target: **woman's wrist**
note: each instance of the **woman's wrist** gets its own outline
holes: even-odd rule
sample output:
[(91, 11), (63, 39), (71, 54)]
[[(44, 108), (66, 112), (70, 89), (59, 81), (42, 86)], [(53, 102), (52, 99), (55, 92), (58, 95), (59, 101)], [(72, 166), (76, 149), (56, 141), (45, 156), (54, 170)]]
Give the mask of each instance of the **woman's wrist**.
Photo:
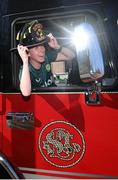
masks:
[(59, 46), (59, 47), (55, 49), (57, 53), (61, 52), (62, 48), (62, 46)]
[(23, 65), (28, 65), (28, 63), (29, 65), (28, 60), (24, 61), (23, 60)]

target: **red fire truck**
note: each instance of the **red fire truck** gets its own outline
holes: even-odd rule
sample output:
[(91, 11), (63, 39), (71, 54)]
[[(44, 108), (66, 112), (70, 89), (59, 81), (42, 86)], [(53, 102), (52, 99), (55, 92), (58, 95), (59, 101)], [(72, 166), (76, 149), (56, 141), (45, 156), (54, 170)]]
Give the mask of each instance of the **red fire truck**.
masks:
[[(41, 178), (73, 178), (77, 179), (80, 178), (118, 178), (118, 145), (117, 141), (118, 137), (118, 52), (117, 6), (117, 2), (103, 2), (88, 0), (79, 1), (73, 0), (73, 2), (68, 0), (56, 1), (40, 1), (36, 0), (32, 1), (25, 0), (23, 1), (6, 0), (1, 1), (0, 34), (0, 178), (18, 179), (23, 178), (32, 178), (30, 179)], [(16, 50), (17, 44), (16, 35), (23, 25), (28, 22), (37, 18), (44, 26), (48, 33), (52, 33), (61, 45), (69, 48), (74, 52), (75, 56), (73, 60), (67, 62), (61, 61), (51, 63), (52, 76), (55, 86), (49, 87), (41, 87), (32, 89), (32, 93), (29, 97), (24, 97), (19, 90), (19, 68), (23, 64)]]

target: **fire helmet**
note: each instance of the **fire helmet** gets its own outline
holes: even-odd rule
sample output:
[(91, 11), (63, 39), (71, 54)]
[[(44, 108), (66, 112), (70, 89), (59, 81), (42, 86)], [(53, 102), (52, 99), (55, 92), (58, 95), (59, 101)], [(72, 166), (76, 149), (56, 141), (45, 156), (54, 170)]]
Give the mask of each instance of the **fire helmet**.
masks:
[(31, 48), (37, 46), (43, 45), (49, 41), (48, 35), (47, 37), (46, 34), (44, 31), (43, 26), (42, 24), (37, 21), (39, 20), (34, 20), (30, 22), (25, 24), (22, 29), (19, 29), (21, 30), (17, 33), (16, 40), (19, 42), (17, 43), (24, 46), (28, 46), (26, 47)]

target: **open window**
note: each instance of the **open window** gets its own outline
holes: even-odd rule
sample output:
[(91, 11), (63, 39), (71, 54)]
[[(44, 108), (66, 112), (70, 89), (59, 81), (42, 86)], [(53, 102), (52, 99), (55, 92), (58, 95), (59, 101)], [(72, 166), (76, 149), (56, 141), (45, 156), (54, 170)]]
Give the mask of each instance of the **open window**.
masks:
[[(46, 16), (38, 16), (27, 18), (19, 18), (14, 20), (11, 27), (11, 49), (16, 48), (18, 43), (17, 44), (16, 36), (18, 32), (24, 24), (35, 19), (36, 19), (42, 23), (47, 33), (52, 33), (56, 38), (60, 45), (69, 48), (75, 55), (74, 59), (67, 61), (61, 61), (55, 62), (57, 61), (51, 63), (52, 77), (54, 86), (48, 87), (41, 87), (31, 89), (35, 92), (40, 91), (72, 91), (83, 91), (92, 88), (94, 83), (96, 82), (100, 83), (103, 90), (110, 89), (116, 84), (116, 77), (117, 72), (112, 58), (112, 54), (107, 36), (106, 34), (100, 17), (94, 13), (90, 13), (85, 11), (86, 12), (76, 13), (72, 12), (67, 14), (60, 13), (56, 16), (48, 15), (48, 19)], [(11, 57), (13, 69), (13, 83), (17, 90), (19, 88), (19, 70), (22, 65), (22, 62), (18, 54), (16, 49), (11, 53)]]

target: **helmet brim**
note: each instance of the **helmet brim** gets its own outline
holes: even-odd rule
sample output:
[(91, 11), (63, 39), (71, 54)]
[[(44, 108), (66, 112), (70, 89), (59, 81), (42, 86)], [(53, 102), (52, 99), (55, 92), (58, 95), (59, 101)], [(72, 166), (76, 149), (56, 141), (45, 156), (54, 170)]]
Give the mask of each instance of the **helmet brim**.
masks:
[[(43, 40), (36, 43), (29, 45), (27, 45), (19, 44), (25, 46), (30, 49), (31, 48), (38, 46), (40, 46), (44, 45), (49, 42), (49, 37), (47, 35), (46, 38)], [(13, 47), (15, 48), (11, 48), (10, 51), (11, 52), (18, 50), (17, 49), (17, 47)]]

